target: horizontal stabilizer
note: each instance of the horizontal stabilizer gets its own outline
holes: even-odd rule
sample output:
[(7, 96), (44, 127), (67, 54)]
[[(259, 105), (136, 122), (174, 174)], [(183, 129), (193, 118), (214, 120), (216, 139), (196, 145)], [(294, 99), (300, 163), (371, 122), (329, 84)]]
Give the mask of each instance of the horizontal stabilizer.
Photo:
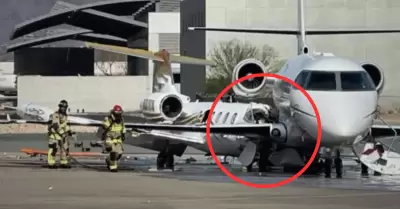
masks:
[[(137, 49), (125, 47), (116, 46), (100, 44), (96, 43), (86, 42), (87, 47), (105, 51), (107, 51), (115, 53), (138, 57), (155, 61), (164, 62), (164, 58), (160, 56), (153, 52), (141, 49)], [(169, 55), (169, 61), (172, 63), (190, 64), (195, 65), (214, 65), (214, 62), (208, 60), (185, 56)]]
[(8, 106), (4, 106), (2, 107), (6, 110), (18, 110), (18, 107)]
[(163, 61), (162, 57), (157, 56), (153, 53), (149, 51), (140, 49), (136, 49), (125, 47), (116, 46), (99, 44), (96, 43), (86, 42), (86, 45), (87, 47), (96, 49), (111, 52), (121, 54), (138, 57), (151, 60), (158, 61), (162, 62)]
[(9, 100), (17, 100), (17, 96), (6, 96), (2, 95), (4, 96), (0, 96), (0, 101)]
[[(294, 29), (267, 29), (245, 28), (224, 28), (202, 27), (189, 27), (188, 30), (209, 31), (231, 32), (254, 33), (269, 34), (292, 35), (300, 35), (300, 30)], [(306, 30), (304, 35), (333, 35), (356, 34), (366, 34), (387, 33), (399, 33), (400, 29), (334, 29), (336, 30), (328, 29), (319, 29), (315, 30)]]

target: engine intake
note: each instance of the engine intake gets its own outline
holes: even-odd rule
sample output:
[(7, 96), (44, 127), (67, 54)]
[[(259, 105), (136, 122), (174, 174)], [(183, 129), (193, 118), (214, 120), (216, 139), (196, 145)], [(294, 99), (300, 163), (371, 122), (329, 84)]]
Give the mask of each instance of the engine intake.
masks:
[[(249, 97), (253, 97), (264, 96), (265, 90), (273, 88), (270, 82), (272, 78), (261, 77), (257, 77), (243, 81), (237, 85), (232, 88), (236, 95), (240, 96)], [(235, 67), (233, 71), (232, 82), (246, 76), (253, 74), (263, 73), (267, 73), (265, 66), (259, 61), (255, 59), (247, 59), (238, 63)]]
[(169, 97), (164, 97), (160, 104), (161, 112), (166, 118), (177, 118), (182, 112), (183, 107), (180, 98), (179, 98), (175, 96), (167, 96)]
[(154, 93), (147, 98), (142, 101), (140, 105), (140, 108), (144, 116), (149, 119), (159, 120), (163, 119), (164, 120), (174, 121), (176, 119), (182, 114), (183, 110), (183, 104), (182, 100), (180, 96), (176, 94)]
[(378, 65), (366, 62), (362, 64), (361, 63), (361, 67), (365, 69), (372, 79), (376, 87), (376, 89), (379, 95), (383, 91), (384, 85), (384, 76), (383, 72), (379, 66)]

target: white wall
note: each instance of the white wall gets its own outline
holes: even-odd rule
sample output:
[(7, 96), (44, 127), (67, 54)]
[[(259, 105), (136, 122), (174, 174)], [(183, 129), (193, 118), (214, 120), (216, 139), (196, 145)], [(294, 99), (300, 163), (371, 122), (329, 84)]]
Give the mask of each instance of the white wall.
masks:
[[(180, 33), (180, 13), (174, 13), (170, 12), (166, 13), (157, 12), (157, 13), (151, 12), (153, 13), (149, 13), (149, 32), (148, 34), (149, 50), (155, 52), (160, 50), (159, 41), (159, 33)], [(150, 78), (149, 84), (151, 89), (152, 84), (153, 68), (153, 62), (149, 60), (149, 80)], [(174, 74), (175, 73), (180, 73), (180, 64), (173, 63), (171, 67)], [(175, 86), (180, 93), (180, 84), (175, 84)]]
[(120, 104), (125, 110), (138, 110), (140, 101), (150, 93), (150, 89), (146, 88), (148, 86), (147, 81), (147, 76), (83, 76), (79, 77), (71, 76), (64, 76), (60, 77), (52, 76), (18, 76), (18, 104), (34, 103), (52, 108), (56, 108), (58, 102), (62, 99), (69, 101), (71, 112), (76, 112), (76, 109), (85, 109), (86, 112), (104, 112), (109, 110), (114, 104)]
[(3, 74), (14, 74), (14, 62), (0, 62), (0, 73)]
[[(399, 28), (400, 10), (399, 1), (381, 0), (376, 1), (366, 0), (305, 0), (306, 28), (311, 29), (360, 28)], [(310, 36), (308, 36), (308, 44), (312, 49), (322, 52), (331, 52), (337, 55), (352, 58), (356, 60), (369, 60), (377, 63), (383, 68), (387, 80), (383, 95), (391, 95), (400, 96), (398, 79), (400, 75), (397, 59), (400, 55), (400, 47), (399, 34), (367, 34), (363, 35)], [(231, 0), (206, 0), (206, 23), (207, 27), (266, 28), (297, 28), (297, 0), (235, 0), (233, 4)], [(248, 41), (256, 45), (267, 44), (273, 47), (285, 58), (297, 55), (297, 42), (294, 36), (239, 33), (206, 32), (206, 51), (211, 50), (218, 41), (236, 38)]]

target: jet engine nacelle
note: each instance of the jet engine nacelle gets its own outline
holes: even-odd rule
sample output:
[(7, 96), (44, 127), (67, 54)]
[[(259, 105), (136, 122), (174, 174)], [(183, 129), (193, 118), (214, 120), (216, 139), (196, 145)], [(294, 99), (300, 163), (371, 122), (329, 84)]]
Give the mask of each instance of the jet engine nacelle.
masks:
[(384, 74), (380, 67), (378, 65), (366, 62), (365, 62), (361, 64), (361, 67), (365, 69), (372, 79), (376, 87), (378, 94), (381, 94), (384, 88)]
[(286, 143), (287, 141), (287, 130), (284, 124), (278, 123), (274, 124), (272, 124), (270, 130), (270, 136), (274, 141), (282, 143)]
[[(236, 95), (249, 98), (258, 97), (263, 97), (272, 90), (273, 86), (274, 80), (273, 78), (259, 77), (246, 80), (234, 86), (233, 89)], [(255, 59), (247, 59), (238, 63), (235, 67), (233, 71), (232, 82), (248, 75), (262, 73), (268, 73), (263, 63)]]
[(147, 117), (152, 118), (158, 118), (162, 117), (165, 120), (173, 121), (181, 115), (183, 111), (183, 103), (182, 99), (188, 100), (182, 97), (178, 94), (170, 93), (154, 93), (150, 95), (140, 103), (140, 109), (143, 114)]

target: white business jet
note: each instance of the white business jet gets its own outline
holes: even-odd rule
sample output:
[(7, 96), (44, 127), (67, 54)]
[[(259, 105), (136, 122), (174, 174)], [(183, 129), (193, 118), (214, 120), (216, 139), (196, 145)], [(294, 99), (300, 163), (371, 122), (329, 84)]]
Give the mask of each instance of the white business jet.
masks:
[[(384, 87), (384, 78), (382, 70), (373, 63), (359, 63), (329, 54), (309, 54), (309, 49), (305, 43), (305, 35), (376, 33), (400, 32), (399, 30), (304, 30), (303, 0), (299, 0), (299, 30), (192, 28), (194, 30), (232, 31), (297, 35), (299, 42), (299, 55), (290, 59), (278, 73), (295, 81), (309, 93), (318, 107), (322, 123), (322, 133), (321, 147), (335, 148), (349, 142), (359, 141), (384, 136), (393, 136), (400, 128), (372, 124), (377, 114), (378, 98)], [(259, 168), (263, 171), (268, 164), (301, 167), (306, 163), (314, 150), (317, 134), (317, 122), (311, 105), (300, 91), (279, 80), (262, 78), (244, 81), (233, 89), (237, 95), (251, 99), (265, 97), (272, 92), (274, 106), (278, 111), (278, 117), (273, 117), (272, 104), (232, 103), (220, 102), (213, 113), (211, 130), (213, 147), (217, 155), (228, 155), (237, 157), (243, 165), (250, 166), (259, 152)], [(164, 53), (156, 54), (134, 49), (88, 43), (89, 47), (153, 60), (155, 65), (153, 94), (143, 100), (140, 107), (144, 116), (154, 121), (169, 121), (173, 124), (148, 124), (128, 123), (124, 124), (134, 132), (125, 143), (160, 151), (158, 158), (160, 166), (172, 167), (174, 155), (182, 155), (188, 145), (209, 153), (205, 137), (205, 123), (212, 103), (190, 102), (188, 97), (175, 92), (169, 65), (172, 62), (207, 65), (208, 63), (200, 60), (196, 61)], [(362, 162), (370, 168), (385, 174), (400, 174), (400, 161), (395, 158), (389, 157), (385, 153), (397, 154), (386, 150), (379, 158), (385, 158), (387, 162), (377, 165), (378, 160), (367, 159), (360, 153), (356, 153)], [(266, 68), (258, 60), (248, 59), (241, 62), (235, 67), (233, 81), (248, 74), (266, 72)], [(101, 126), (101, 121), (94, 121), (87, 126)], [(13, 121), (23, 123), (38, 123), (38, 121), (26, 121)], [(312, 165), (309, 170), (319, 169)]]

